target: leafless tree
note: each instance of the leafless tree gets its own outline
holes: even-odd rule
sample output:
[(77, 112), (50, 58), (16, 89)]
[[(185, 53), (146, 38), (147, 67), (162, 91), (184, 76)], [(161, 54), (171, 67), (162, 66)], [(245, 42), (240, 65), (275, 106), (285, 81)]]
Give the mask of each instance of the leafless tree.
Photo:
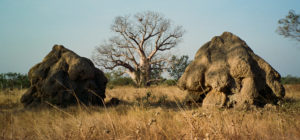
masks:
[(137, 13), (134, 17), (128, 16), (122, 16), (116, 17), (110, 29), (117, 34), (112, 37), (105, 43), (98, 47), (96, 49), (92, 57), (93, 61), (97, 65), (111, 70), (117, 67), (122, 67), (139, 86), (144, 86), (149, 84), (153, 79), (151, 79), (151, 72), (159, 67), (162, 63), (168, 59), (163, 52), (169, 50), (173, 48), (181, 41), (184, 31), (181, 26), (176, 26), (172, 27), (171, 21), (167, 19), (160, 14), (155, 12), (149, 12)]
[(298, 41), (300, 41), (300, 18), (299, 20), (300, 15), (295, 13), (295, 11), (294, 10), (290, 10), (288, 14), (285, 18), (279, 20), (278, 23), (282, 26), (279, 26), (277, 30), (276, 30), (278, 34), (283, 36), (286, 37), (294, 39)]

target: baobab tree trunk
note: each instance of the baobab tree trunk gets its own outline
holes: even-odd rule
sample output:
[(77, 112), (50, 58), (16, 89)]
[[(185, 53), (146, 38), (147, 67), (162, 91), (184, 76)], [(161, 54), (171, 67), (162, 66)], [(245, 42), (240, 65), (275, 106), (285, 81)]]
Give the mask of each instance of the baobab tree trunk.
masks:
[(139, 86), (149, 86), (148, 81), (149, 83), (150, 77), (150, 66), (148, 63), (147, 65), (143, 65), (141, 66), (140, 75), (139, 74), (140, 78), (140, 81)]
[(148, 86), (148, 82), (150, 79), (150, 64), (148, 60), (145, 56), (144, 56), (140, 58), (140, 67), (139, 65), (140, 72), (139, 77), (140, 75), (140, 83), (137, 85), (142, 86)]
[(134, 81), (138, 87), (142, 87), (149, 86), (150, 77), (151, 73), (151, 66), (148, 60), (146, 59), (141, 59), (140, 62), (141, 62), (139, 67), (136, 68), (135, 71), (127, 71), (127, 72), (129, 75)]

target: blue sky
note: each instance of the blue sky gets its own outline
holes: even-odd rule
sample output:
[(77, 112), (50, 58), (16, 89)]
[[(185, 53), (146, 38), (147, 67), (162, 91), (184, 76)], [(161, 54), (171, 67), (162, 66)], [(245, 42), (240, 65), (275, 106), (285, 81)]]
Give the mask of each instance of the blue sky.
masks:
[(148, 11), (148, 10), (162, 13), (166, 17), (172, 20), (175, 25), (182, 25), (186, 32), (182, 41), (172, 53), (179, 55), (187, 54), (192, 58), (200, 47), (214, 36), (222, 34), (225, 31), (229, 31), (241, 37), (253, 50), (257, 54), (263, 58), (273, 66), (281, 75), (285, 76), (289, 74), (296, 76), (300, 76), (300, 43), (283, 37), (274, 32), (278, 26), (277, 21), (285, 16), (290, 9), (294, 9), (299, 15), (300, 11), (300, 0), (253, 0), (249, 1), (243, 0), (192, 0), (188, 1), (162, 0), (153, 0), (149, 1), (137, 0), (116, 0), (112, 1), (94, 0), (90, 0), (86, 1), (82, 0), (24, 0), (20, 1), (14, 0), (0, 0), (0, 73), (7, 72), (14, 72), (27, 73), (30, 68), (35, 64), (41, 61), (45, 55), (49, 52), (54, 44), (61, 44), (72, 50), (82, 56), (90, 58), (95, 47), (99, 45), (111, 36), (110, 26), (116, 16), (129, 15), (133, 15), (138, 12)]

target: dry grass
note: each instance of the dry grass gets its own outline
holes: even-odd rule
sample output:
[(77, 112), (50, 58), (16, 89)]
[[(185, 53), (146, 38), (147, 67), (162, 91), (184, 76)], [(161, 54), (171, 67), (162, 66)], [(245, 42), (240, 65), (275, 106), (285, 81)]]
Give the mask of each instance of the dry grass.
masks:
[(159, 87), (143, 88), (139, 89), (131, 87), (120, 87), (113, 89), (107, 91), (108, 100), (113, 97), (117, 97), (123, 101), (119, 106), (106, 107), (91, 107), (85, 108), (71, 107), (63, 109), (55, 108), (36, 110), (23, 110), (19, 102), (22, 91), (6, 92), (0, 92), (0, 139), (55, 139), (59, 140), (70, 139), (74, 140), (81, 139), (149, 139), (250, 139), (300, 139), (300, 85), (286, 85), (287, 94), (284, 103), (279, 107), (261, 108), (245, 111), (231, 109), (215, 110), (189, 109), (180, 106), (178, 102), (184, 98), (186, 93), (175, 87)]

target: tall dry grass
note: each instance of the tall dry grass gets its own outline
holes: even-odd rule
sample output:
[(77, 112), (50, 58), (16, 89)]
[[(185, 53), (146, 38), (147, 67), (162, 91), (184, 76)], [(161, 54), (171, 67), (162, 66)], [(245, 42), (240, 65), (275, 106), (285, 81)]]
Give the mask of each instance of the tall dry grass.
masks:
[[(182, 100), (186, 93), (175, 87), (154, 87), (148, 88), (118, 87), (114, 89), (108, 89), (106, 103), (110, 98), (117, 97), (122, 100), (120, 105), (108, 107), (97, 107), (79, 108), (75, 106), (62, 109), (54, 107), (49, 109), (29, 110), (24, 110), (18, 101), (23, 91), (15, 91), (10, 94), (0, 92), (0, 139), (55, 139), (59, 140), (70, 139), (74, 140), (81, 139), (87, 140), (100, 139), (185, 139), (268, 139), (300, 139), (300, 85), (286, 85), (287, 96), (280, 107), (259, 108), (250, 110), (221, 109), (217, 110), (204, 110), (200, 108), (189, 109), (181, 106), (178, 102)], [(11, 102), (15, 105), (10, 106)]]

